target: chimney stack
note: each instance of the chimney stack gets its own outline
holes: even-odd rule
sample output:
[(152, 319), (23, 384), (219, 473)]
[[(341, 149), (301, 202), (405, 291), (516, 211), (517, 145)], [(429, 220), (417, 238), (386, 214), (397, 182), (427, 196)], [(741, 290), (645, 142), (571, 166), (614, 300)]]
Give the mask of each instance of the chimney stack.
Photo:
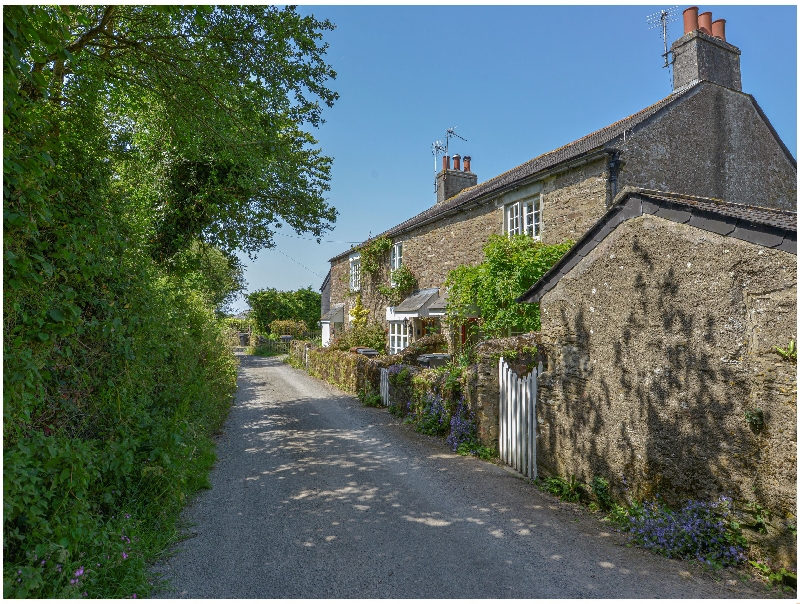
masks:
[(740, 64), (740, 50), (726, 41), (725, 19), (712, 20), (712, 13), (707, 11), (698, 15), (698, 7), (691, 7), (683, 11), (684, 27), (684, 35), (673, 43), (671, 49), (673, 60), (673, 90), (677, 90), (698, 80), (710, 82), (737, 91), (742, 91)]
[(437, 190), (437, 204), (441, 203), (451, 198), (456, 195), (464, 189), (477, 185), (477, 176), (470, 171), (470, 156), (463, 156), (464, 166), (463, 172), (461, 169), (461, 156), (456, 153), (453, 157), (454, 169), (450, 169), (448, 156), (443, 156), (442, 171), (436, 176)]

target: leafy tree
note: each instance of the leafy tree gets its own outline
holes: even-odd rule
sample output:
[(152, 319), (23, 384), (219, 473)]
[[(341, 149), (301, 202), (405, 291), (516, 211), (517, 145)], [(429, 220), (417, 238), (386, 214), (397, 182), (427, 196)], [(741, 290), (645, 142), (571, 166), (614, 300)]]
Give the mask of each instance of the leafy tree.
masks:
[(126, 165), (118, 184), (125, 194), (145, 202), (142, 209), (157, 216), (150, 226), (154, 258), (168, 259), (198, 238), (227, 252), (239, 249), (251, 252), (273, 245), (273, 231), (286, 223), (297, 231), (320, 236), (335, 219), (336, 213), (323, 199), (330, 176), (330, 160), (314, 148), (316, 141), (302, 126), (321, 124), (321, 102), (330, 107), (339, 96), (325, 85), (336, 73), (322, 60), (327, 46), (320, 43), (322, 31), (334, 28), (330, 22), (298, 15), (294, 9), (271, 6), (172, 7), (171, 6), (7, 7), (3, 10), (16, 25), (7, 28), (12, 88), (18, 87), (27, 103), (48, 99), (56, 107), (73, 107), (79, 121), (95, 120), (106, 140), (95, 151)]
[(476, 266), (460, 266), (450, 272), (444, 284), (448, 291), (447, 316), (452, 324), (459, 326), (467, 322), (467, 318), (479, 312), (481, 330), (490, 337), (502, 337), (508, 335), (509, 330), (534, 331), (540, 329), (539, 304), (518, 303), (514, 300), (528, 289), (569, 250), (573, 242), (569, 241), (554, 245), (546, 245), (525, 235), (506, 236), (492, 235), (484, 248), (485, 260)]
[(330, 105), (337, 96), (324, 85), (334, 74), (322, 59), (321, 31), (333, 26), (277, 7), (3, 6), (4, 189), (3, 194), (4, 596), (14, 597), (120, 597), (147, 593), (146, 563), (176, 538), (175, 519), (188, 497), (204, 484), (214, 458), (212, 436), (225, 419), (235, 382), (235, 364), (212, 311), (242, 285), (240, 267), (230, 260), (233, 249), (253, 251), (270, 244), (278, 223), (319, 235), (336, 216), (323, 199), (331, 166), (303, 127), (319, 125), (322, 104)]
[(247, 295), (246, 298), (252, 310), (250, 316), (254, 320), (256, 329), (262, 333), (269, 333), (271, 322), (278, 320), (286, 320), (303, 321), (310, 326), (316, 326), (320, 320), (321, 312), (321, 295), (309, 286), (295, 291), (280, 291), (274, 288), (258, 290)]
[(234, 255), (225, 253), (213, 246), (207, 245), (199, 241), (194, 241), (191, 247), (175, 255), (170, 264), (171, 273), (178, 275), (192, 288), (202, 293), (209, 304), (216, 310), (218, 315), (222, 316), (239, 293), (245, 289), (244, 268), (238, 258)]

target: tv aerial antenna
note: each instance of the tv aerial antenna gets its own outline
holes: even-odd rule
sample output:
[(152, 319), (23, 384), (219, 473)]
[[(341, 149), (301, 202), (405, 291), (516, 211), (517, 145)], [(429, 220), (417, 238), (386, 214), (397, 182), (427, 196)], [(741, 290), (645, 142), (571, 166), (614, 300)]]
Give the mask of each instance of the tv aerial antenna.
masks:
[(666, 68), (670, 66), (669, 53), (667, 46), (668, 36), (668, 25), (678, 20), (678, 6), (674, 6), (669, 8), (660, 10), (660, 11), (647, 16), (647, 21), (650, 26), (648, 29), (660, 29), (662, 34), (664, 52), (662, 56), (664, 59), (664, 63), (663, 67)]
[[(449, 155), (449, 142), (451, 138), (455, 137), (467, 142), (467, 139), (459, 135), (455, 132), (456, 126), (446, 129), (445, 137), (444, 141), (440, 140), (435, 141), (431, 146), (433, 157), (434, 155), (434, 174), (437, 175), (438, 163), (438, 155)], [(437, 192), (437, 183), (435, 177), (434, 182), (434, 192)]]

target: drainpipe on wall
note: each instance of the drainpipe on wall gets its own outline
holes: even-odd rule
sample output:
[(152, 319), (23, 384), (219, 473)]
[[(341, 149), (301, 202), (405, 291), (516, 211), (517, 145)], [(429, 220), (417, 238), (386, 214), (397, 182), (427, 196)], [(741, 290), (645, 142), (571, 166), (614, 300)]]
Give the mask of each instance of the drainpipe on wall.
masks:
[(620, 159), (620, 152), (618, 149), (610, 148), (606, 150), (609, 154), (609, 158), (607, 166), (609, 174), (610, 198), (608, 205), (612, 203), (617, 194), (618, 174), (622, 163)]

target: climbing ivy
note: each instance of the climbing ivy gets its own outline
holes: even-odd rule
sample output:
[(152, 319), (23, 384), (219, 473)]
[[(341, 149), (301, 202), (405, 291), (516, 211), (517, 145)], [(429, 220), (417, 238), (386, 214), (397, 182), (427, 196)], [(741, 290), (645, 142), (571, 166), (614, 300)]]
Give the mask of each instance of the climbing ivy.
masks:
[(391, 279), (394, 284), (393, 286), (381, 284), (377, 286), (377, 291), (386, 298), (391, 306), (395, 306), (399, 304), (404, 296), (414, 290), (418, 282), (416, 277), (407, 265), (403, 265), (391, 273)]
[(484, 247), (485, 261), (476, 266), (460, 266), (450, 272), (445, 282), (448, 293), (447, 317), (451, 324), (458, 327), (466, 323), (468, 318), (475, 315), (476, 306), (480, 313), (479, 323), (484, 334), (490, 337), (504, 337), (509, 330), (534, 331), (540, 329), (540, 313), (538, 304), (518, 303), (514, 300), (528, 289), (569, 250), (574, 242), (568, 241), (554, 245), (546, 245), (525, 235), (506, 236), (492, 235)]
[(373, 274), (377, 273), (380, 269), (383, 262), (384, 254), (391, 249), (392, 245), (391, 240), (386, 237), (379, 237), (367, 243), (360, 251), (361, 257), (361, 271), (366, 273)]

